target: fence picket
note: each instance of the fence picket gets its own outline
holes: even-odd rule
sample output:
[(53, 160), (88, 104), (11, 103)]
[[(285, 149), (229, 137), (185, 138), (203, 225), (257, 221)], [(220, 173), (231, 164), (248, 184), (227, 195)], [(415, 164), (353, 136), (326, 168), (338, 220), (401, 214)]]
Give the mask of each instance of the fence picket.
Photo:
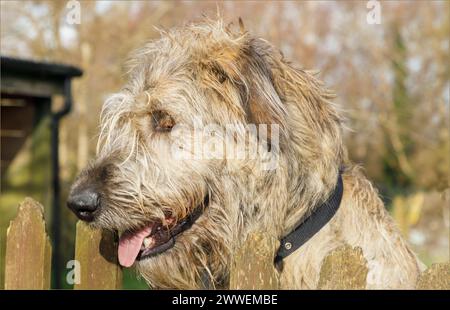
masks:
[(45, 230), (45, 224), (43, 216), (43, 209), (42, 205), (30, 198), (26, 198), (19, 207), (17, 217), (11, 222), (7, 231), (5, 261), (5, 289), (50, 289), (51, 251), (50, 241)]
[(366, 285), (366, 280), (368, 272), (367, 263), (363, 255), (361, 247), (353, 248), (347, 245), (338, 248), (330, 252), (325, 258), (322, 263), (318, 286), (319, 289), (365, 289)]
[(422, 273), (419, 278), (417, 285), (417, 289), (428, 290), (450, 290), (450, 261), (445, 263), (438, 263), (434, 264)]
[(0, 290), (4, 289), (4, 276), (5, 262), (6, 242), (6, 229), (2, 228), (0, 228)]
[(122, 274), (121, 268), (118, 264), (117, 251), (117, 242), (114, 234), (108, 231), (104, 231), (90, 228), (83, 222), (79, 221), (76, 228), (76, 239), (75, 258), (80, 264), (81, 279), (79, 284), (75, 284), (74, 289), (116, 289), (121, 288)]
[(274, 267), (274, 259), (276, 250), (279, 246), (279, 241), (263, 233), (251, 233), (249, 235), (241, 248), (235, 256), (231, 269), (230, 278), (230, 289), (248, 289), (252, 290), (265, 289), (278, 289), (279, 284), (278, 273)]

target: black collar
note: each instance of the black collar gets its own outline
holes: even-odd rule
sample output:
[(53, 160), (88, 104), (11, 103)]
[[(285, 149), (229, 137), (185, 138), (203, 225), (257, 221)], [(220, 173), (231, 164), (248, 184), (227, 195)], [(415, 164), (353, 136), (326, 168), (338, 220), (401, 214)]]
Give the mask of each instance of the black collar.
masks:
[(299, 248), (324, 227), (331, 219), (339, 208), (343, 192), (343, 182), (340, 170), (338, 177), (337, 184), (333, 192), (329, 197), (322, 205), (318, 206), (314, 212), (297, 226), (293, 231), (280, 240), (281, 244), (274, 262), (279, 263), (286, 257), (291, 254)]

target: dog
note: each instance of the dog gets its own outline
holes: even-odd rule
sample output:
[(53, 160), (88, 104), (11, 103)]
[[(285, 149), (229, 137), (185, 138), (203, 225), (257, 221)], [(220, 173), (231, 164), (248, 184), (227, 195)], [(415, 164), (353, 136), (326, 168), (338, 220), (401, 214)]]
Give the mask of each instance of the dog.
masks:
[[(128, 81), (119, 92), (109, 97), (103, 105), (96, 158), (78, 176), (71, 189), (67, 204), (80, 219), (89, 222), (92, 227), (120, 231), (118, 254), (120, 264), (126, 267), (135, 266), (151, 287), (189, 289), (205, 287), (205, 281), (213, 288), (227, 288), (232, 257), (252, 231), (262, 231), (282, 241), (277, 264), (282, 289), (312, 289), (317, 287), (322, 260), (330, 251), (345, 244), (361, 248), (368, 263), (367, 288), (414, 288), (419, 272), (419, 263), (393, 222), (372, 184), (366, 179), (361, 169), (349, 162), (342, 137), (343, 121), (338, 108), (330, 101), (335, 97), (313, 73), (297, 68), (283, 57), (282, 53), (265, 40), (252, 35), (242, 27), (236, 29), (220, 20), (192, 24), (162, 32), (160, 39), (150, 42), (132, 54), (128, 63)], [(302, 243), (282, 242), (302, 235), (301, 228), (314, 227)], [(229, 149), (242, 151), (243, 156), (230, 156)]]

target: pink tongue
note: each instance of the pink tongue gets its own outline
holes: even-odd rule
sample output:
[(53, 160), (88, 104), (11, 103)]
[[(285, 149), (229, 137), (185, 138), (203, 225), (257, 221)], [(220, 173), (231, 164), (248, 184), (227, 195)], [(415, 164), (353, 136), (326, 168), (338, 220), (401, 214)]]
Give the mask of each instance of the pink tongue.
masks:
[(118, 251), (119, 264), (125, 267), (129, 267), (133, 265), (139, 252), (144, 239), (150, 234), (152, 230), (151, 226), (145, 228), (135, 233), (125, 233), (120, 237)]

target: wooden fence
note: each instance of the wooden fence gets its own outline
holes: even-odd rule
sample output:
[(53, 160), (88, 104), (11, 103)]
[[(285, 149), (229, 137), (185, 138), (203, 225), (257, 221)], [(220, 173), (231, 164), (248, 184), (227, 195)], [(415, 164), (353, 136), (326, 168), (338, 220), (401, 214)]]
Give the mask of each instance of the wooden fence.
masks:
[[(11, 223), (6, 234), (6, 241), (4, 289), (50, 289), (51, 271), (51, 250), (50, 241), (45, 229), (45, 224), (42, 205), (30, 198), (26, 198), (19, 207), (16, 218)], [(117, 261), (116, 238), (112, 233), (89, 229), (81, 220), (76, 227), (75, 261), (79, 262), (80, 279), (75, 279), (74, 289), (117, 289), (121, 287), (122, 273)]]
[[(42, 206), (28, 197), (19, 207), (17, 216), (11, 223), (6, 234), (5, 272), (4, 289), (50, 289), (51, 261), (51, 247), (49, 238), (46, 232)], [(111, 233), (89, 229), (83, 222), (78, 222), (76, 232), (75, 261), (80, 262), (80, 283), (74, 285), (74, 289), (117, 289), (121, 287), (122, 277), (121, 270), (117, 262), (117, 238)], [(279, 289), (279, 278), (273, 263), (273, 257), (279, 244), (277, 240), (262, 233), (250, 234), (243, 246), (236, 254), (231, 267), (230, 282), (230, 289)], [(330, 253), (323, 261), (318, 285), (319, 289), (364, 289), (368, 270), (361, 249), (344, 246)], [(450, 263), (435, 264), (420, 275), (417, 285), (417, 289), (450, 289)]]

